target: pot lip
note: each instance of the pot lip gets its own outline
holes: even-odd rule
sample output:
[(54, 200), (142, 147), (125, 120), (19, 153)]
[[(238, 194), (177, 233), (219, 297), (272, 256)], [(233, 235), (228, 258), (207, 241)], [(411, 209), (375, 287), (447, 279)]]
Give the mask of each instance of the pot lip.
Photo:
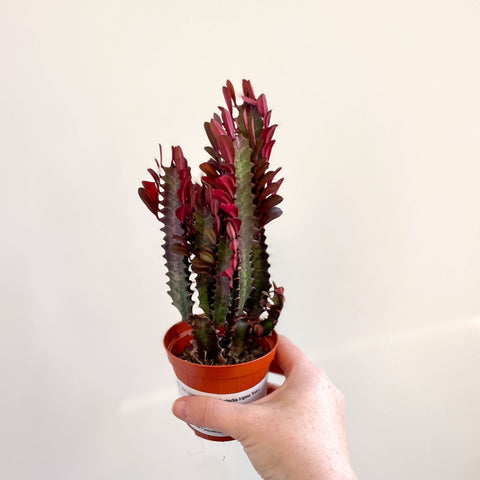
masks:
[[(181, 321), (169, 327), (164, 336), (164, 347), (169, 357), (174, 358), (176, 362), (179, 362), (186, 365), (194, 366), (199, 368), (220, 369), (232, 368), (240, 366), (247, 366), (259, 361), (270, 355), (275, 355), (276, 348), (278, 344), (278, 336), (277, 334), (274, 329), (268, 337), (261, 337), (259, 338), (272, 339), (267, 341), (270, 345), (270, 350), (262, 356), (250, 361), (236, 364), (216, 365), (208, 365), (193, 363), (178, 357), (171, 351), (177, 340), (185, 336), (190, 335), (192, 329), (186, 322)], [(175, 335), (170, 340), (168, 339), (169, 335)]]

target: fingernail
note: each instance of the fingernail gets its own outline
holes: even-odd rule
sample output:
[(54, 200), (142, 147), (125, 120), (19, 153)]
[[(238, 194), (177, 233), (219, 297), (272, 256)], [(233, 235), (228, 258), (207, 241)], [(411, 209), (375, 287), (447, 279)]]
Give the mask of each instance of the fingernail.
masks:
[(174, 415), (178, 418), (182, 420), (186, 420), (187, 416), (187, 402), (184, 398), (180, 398), (175, 401), (175, 402), (172, 409)]

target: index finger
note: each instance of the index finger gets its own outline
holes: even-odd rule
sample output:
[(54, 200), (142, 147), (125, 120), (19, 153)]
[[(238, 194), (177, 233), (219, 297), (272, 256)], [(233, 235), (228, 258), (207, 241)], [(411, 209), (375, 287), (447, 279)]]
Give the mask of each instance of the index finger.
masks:
[(270, 368), (273, 373), (284, 374), (287, 378), (295, 366), (304, 362), (306, 358), (302, 351), (284, 335), (278, 335), (279, 339), (275, 358)]

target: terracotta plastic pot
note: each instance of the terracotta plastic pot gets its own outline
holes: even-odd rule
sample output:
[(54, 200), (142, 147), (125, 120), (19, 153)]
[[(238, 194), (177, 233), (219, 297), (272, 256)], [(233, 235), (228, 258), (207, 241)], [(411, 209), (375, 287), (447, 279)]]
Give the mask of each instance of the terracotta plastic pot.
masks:
[[(176, 357), (189, 345), (192, 338), (190, 326), (184, 322), (180, 322), (171, 327), (164, 336), (164, 345), (177, 378), (180, 394), (184, 396), (189, 395), (202, 395), (209, 396), (232, 402), (248, 403), (267, 395), (267, 376), (271, 363), (274, 358), (278, 340), (275, 331), (268, 337), (264, 337), (260, 340), (269, 351), (266, 355), (252, 361), (234, 365), (225, 365), (215, 366), (195, 364)], [(216, 441), (228, 441), (233, 439), (221, 432), (205, 428), (190, 425), (197, 435), (203, 438)]]

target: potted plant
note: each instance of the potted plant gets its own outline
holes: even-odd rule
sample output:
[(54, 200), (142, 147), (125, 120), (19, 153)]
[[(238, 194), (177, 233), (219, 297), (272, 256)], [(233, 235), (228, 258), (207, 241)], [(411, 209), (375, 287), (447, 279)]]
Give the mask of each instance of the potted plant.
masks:
[[(211, 145), (205, 148), (211, 158), (199, 166), (203, 174), (200, 183), (193, 182), (190, 168), (179, 146), (172, 147), (172, 159), (169, 166), (164, 165), (160, 146), (160, 164), (156, 160), (158, 171), (148, 169), (154, 181), (144, 181), (138, 191), (143, 202), (162, 224), (169, 293), (181, 316), (181, 321), (169, 329), (164, 339), (164, 344), (178, 379), (181, 393), (211, 395), (230, 401), (251, 401), (266, 394), (266, 376), (275, 352), (277, 338), (274, 331), (284, 302), (283, 288), (270, 281), (265, 225), (282, 213), (278, 206), (282, 199), (277, 192), (283, 180), (275, 178), (280, 169), (271, 170), (269, 162), (276, 125), (270, 125), (271, 112), (267, 107), (265, 95), (255, 96), (250, 81), (243, 80), (243, 94), (238, 104), (233, 86), (229, 80), (223, 88), (226, 105), (204, 126)], [(194, 427), (200, 436), (218, 440), (228, 439), (224, 434)]]

